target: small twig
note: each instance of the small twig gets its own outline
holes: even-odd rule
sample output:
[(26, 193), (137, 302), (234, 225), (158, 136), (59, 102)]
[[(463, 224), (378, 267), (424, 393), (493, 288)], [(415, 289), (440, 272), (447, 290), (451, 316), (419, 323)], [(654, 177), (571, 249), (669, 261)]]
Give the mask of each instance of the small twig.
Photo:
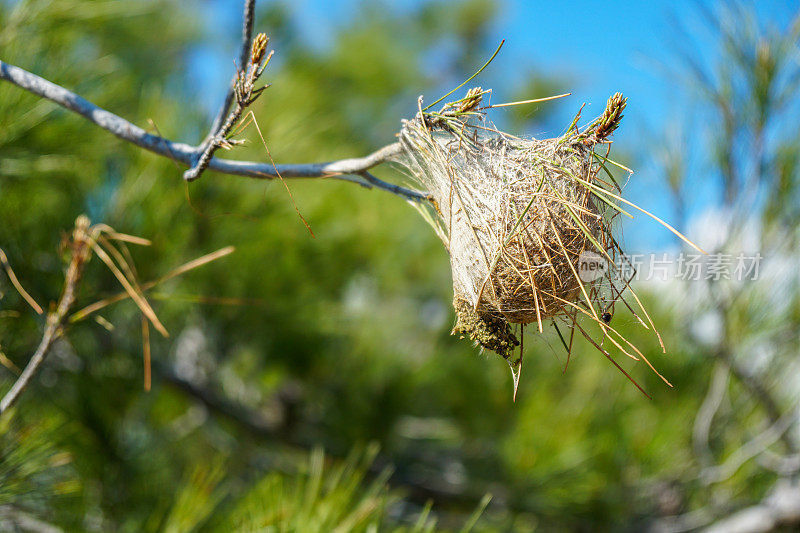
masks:
[(84, 267), (92, 252), (92, 237), (89, 233), (89, 219), (82, 214), (76, 221), (71, 243), (72, 257), (66, 272), (63, 292), (54, 311), (48, 314), (44, 333), (39, 345), (25, 368), (11, 388), (0, 401), (0, 415), (12, 406), (27, 386), (44, 361), (53, 343), (61, 335), (61, 327), (67, 315), (75, 300), (77, 286), (82, 274)]
[[(60, 86), (13, 65), (0, 61), (0, 78), (40, 97), (48, 99), (65, 108), (78, 114), (121, 139), (190, 167), (197, 152), (197, 148), (184, 143), (178, 143), (150, 133), (122, 118), (93, 104), (82, 97)], [(353, 182), (363, 186), (365, 182), (351, 177), (394, 158), (402, 152), (401, 144), (395, 141), (364, 157), (319, 163), (299, 164), (276, 164), (212, 158), (207, 169), (217, 172), (260, 179), (276, 179), (279, 173), (283, 178), (326, 178)], [(377, 181), (373, 186), (398, 195), (394, 186), (388, 187)]]
[[(236, 88), (241, 78), (241, 69), (245, 69), (251, 58), (252, 35), (254, 22), (254, 10), (255, 0), (245, 0), (243, 19), (242, 42), (237, 70), (231, 83), (222, 107), (219, 111), (204, 142), (200, 146), (192, 166), (182, 175), (186, 181), (192, 181), (198, 179), (202, 173), (207, 167), (215, 150), (221, 146), (221, 141), (228, 132), (223, 130), (232, 126), (234, 111), (229, 117), (228, 112), (232, 105), (237, 92)], [(235, 120), (242, 114), (240, 109)]]
[[(252, 35), (254, 23), (254, 10), (255, 0), (245, 0), (243, 19), (242, 42), (239, 57), (238, 65), (246, 65), (249, 55), (252, 43)], [(238, 76), (238, 71), (232, 79), (230, 86), (223, 105), (220, 109), (211, 126), (206, 142), (207, 142), (217, 135), (225, 120), (234, 98), (234, 85)]]
[(403, 196), (412, 201), (420, 202), (432, 200), (432, 196), (428, 193), (421, 192), (413, 190), (400, 186), (386, 182), (378, 178), (367, 171), (363, 171), (359, 173), (369, 184), (391, 192), (398, 195)]

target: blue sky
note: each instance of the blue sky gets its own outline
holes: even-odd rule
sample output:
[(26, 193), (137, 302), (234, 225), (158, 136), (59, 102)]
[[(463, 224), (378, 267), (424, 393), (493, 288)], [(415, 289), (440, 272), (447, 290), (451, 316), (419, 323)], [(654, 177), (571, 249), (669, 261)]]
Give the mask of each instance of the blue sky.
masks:
[[(679, 62), (675, 49), (686, 45), (676, 30), (677, 20), (691, 36), (691, 52), (706, 63), (712, 61), (716, 53), (714, 42), (698, 15), (698, 4), (714, 7), (715, 2), (653, 0), (648, 2), (604, 1), (499, 1), (499, 13), (492, 25), (493, 41), (507, 40), (500, 54), (478, 84), (499, 89), (523, 77), (527, 68), (569, 80), (572, 97), (559, 103), (556, 123), (567, 123), (582, 102), (588, 103), (583, 117), (591, 117), (601, 113), (608, 96), (620, 90), (629, 98), (626, 119), (616, 137), (618, 150), (638, 166), (626, 189), (626, 197), (669, 219), (672, 213), (667, 192), (648, 154), (648, 146), (656, 144), (663, 132), (681, 126), (677, 118), (686, 107), (686, 95), (668, 74)], [(223, 94), (239, 32), (241, 3), (230, 0), (210, 0), (206, 12), (212, 28), (210, 38), (215, 44), (202, 54), (205, 68), (197, 74), (208, 95)], [(344, 24), (362, 6), (363, 0), (297, 0), (291, 3), (294, 19), (305, 39), (315, 47), (324, 48), (332, 39), (338, 26)], [(646, 222), (626, 228), (628, 246), (640, 250), (666, 247), (674, 243), (670, 235), (653, 224)], [(752, 3), (763, 23), (784, 27), (800, 7), (799, 2), (771, 0)], [(697, 198), (712, 197), (715, 192), (702, 186), (709, 181), (696, 176)], [(421, 0), (404, 2), (384, 2), (399, 12), (419, 6)], [(560, 130), (525, 132), (540, 136), (555, 136)], [(695, 215), (709, 206), (701, 200), (692, 208)], [(211, 109), (218, 105), (213, 95), (205, 103)], [(386, 132), (389, 140), (394, 132)]]

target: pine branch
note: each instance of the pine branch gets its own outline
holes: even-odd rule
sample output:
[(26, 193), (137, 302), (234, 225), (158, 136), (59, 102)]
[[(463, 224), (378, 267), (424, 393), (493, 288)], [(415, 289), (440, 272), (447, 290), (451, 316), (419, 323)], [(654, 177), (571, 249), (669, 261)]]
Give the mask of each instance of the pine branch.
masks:
[[(92, 103), (80, 96), (58, 85), (25, 70), (0, 60), (0, 78), (40, 97), (50, 100), (63, 107), (80, 115), (123, 140), (190, 167), (199, 148), (184, 143), (178, 143), (150, 133), (126, 120)], [(414, 201), (427, 200), (428, 194), (379, 181), (369, 181), (360, 176), (363, 172), (390, 160), (401, 152), (400, 143), (391, 143), (364, 157), (318, 163), (298, 164), (276, 164), (213, 158), (209, 161), (208, 169), (221, 173), (261, 179), (290, 178), (321, 178), (342, 180), (356, 183), (366, 188), (375, 187)]]
[(9, 409), (24, 391), (44, 361), (53, 343), (61, 334), (61, 327), (66, 319), (67, 315), (75, 300), (78, 283), (82, 275), (84, 267), (92, 252), (91, 244), (92, 236), (89, 232), (89, 219), (82, 214), (77, 220), (73, 231), (71, 243), (72, 257), (66, 272), (64, 287), (60, 298), (54, 310), (48, 314), (44, 333), (38, 347), (23, 371), (10, 389), (0, 401), (0, 415)]

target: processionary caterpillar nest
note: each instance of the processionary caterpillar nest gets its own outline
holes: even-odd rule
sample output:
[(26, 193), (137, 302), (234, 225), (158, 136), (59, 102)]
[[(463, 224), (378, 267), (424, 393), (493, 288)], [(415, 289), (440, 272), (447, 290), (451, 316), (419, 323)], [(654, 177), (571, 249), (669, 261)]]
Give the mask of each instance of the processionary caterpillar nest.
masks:
[[(543, 140), (523, 139), (498, 131), (486, 119), (482, 99), (488, 92), (475, 87), (460, 100), (445, 105), (438, 113), (421, 110), (413, 119), (405, 121), (399, 136), (403, 151), (400, 161), (415, 181), (430, 193), (431, 209), (420, 208), (449, 251), (457, 322), (452, 332), (468, 336), (478, 344), (508, 359), (513, 372), (522, 360), (512, 360), (513, 349), (519, 342), (510, 325), (536, 323), (541, 331), (543, 320), (565, 319), (575, 329), (579, 315), (588, 315), (612, 338), (615, 332), (606, 320), (610, 306), (621, 298), (627, 284), (615, 284), (612, 271), (622, 251), (611, 231), (615, 217), (624, 210), (615, 202), (621, 190), (607, 168), (609, 137), (619, 125), (627, 100), (618, 92), (609, 99), (604, 113), (585, 128), (577, 128), (580, 113), (561, 137)], [(639, 351), (618, 334), (612, 342), (629, 355)], [(594, 260), (601, 270), (586, 272)]]

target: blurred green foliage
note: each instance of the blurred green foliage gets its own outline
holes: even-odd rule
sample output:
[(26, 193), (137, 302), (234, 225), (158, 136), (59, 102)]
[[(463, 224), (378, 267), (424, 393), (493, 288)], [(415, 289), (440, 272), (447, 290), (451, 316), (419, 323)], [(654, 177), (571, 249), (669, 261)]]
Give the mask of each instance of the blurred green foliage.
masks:
[[(150, 296), (170, 338), (151, 337), (154, 363), (153, 391), (143, 392), (141, 319), (130, 300), (101, 311), (113, 331), (87, 319), (72, 325), (11, 417), (0, 418), (0, 502), (70, 530), (243, 530), (316, 531), (406, 528), (459, 530), (487, 492), (494, 496), (474, 529), (514, 531), (637, 530), (658, 514), (691, 509), (706, 489), (690, 482), (666, 511), (658, 495), (697, 466), (691, 443), (692, 424), (711, 374), (709, 350), (686, 336), (683, 316), (657, 294), (644, 294), (669, 350), (669, 357), (622, 312), (614, 322), (676, 386), (671, 390), (641, 365), (620, 361), (654, 397), (649, 402), (597, 352), (580, 342), (568, 367), (557, 337), (529, 333), (519, 396), (512, 404), (508, 365), (448, 335), (453, 321), (447, 253), (422, 219), (401, 199), (341, 182), (318, 180), (290, 181), (296, 204), (315, 232), (313, 239), (297, 216), (283, 185), (210, 173), (188, 187), (175, 164), (124, 143), (78, 117), (5, 83), (0, 84), (0, 241), (24, 287), (41, 303), (57, 299), (63, 279), (58, 244), (79, 213), (153, 243), (131, 251), (140, 281), (155, 279), (181, 263), (231, 244), (236, 253), (171, 281)], [(273, 35), (278, 60), (264, 75), (272, 85), (254, 107), (255, 114), (276, 162), (308, 162), (361, 155), (390, 141), (403, 116), (414, 114), (417, 94), (441, 81), (423, 70), (420, 58), (449, 38), (461, 51), (444, 70), (465, 73), (489, 49), (487, 28), (497, 7), (491, 2), (429, 2), (402, 15), (372, 4), (336, 32), (332, 47), (316, 51), (298, 40), (285, 7), (270, 5), (259, 14), (256, 27)], [(207, 125), (194, 99), (202, 88), (190, 87), (187, 56), (204, 37), (194, 2), (24, 0), (0, 3), (1, 59), (35, 72), (136, 123), (175, 140), (198, 141)], [(0, 348), (19, 368), (24, 366), (43, 325), (4, 279), (0, 284)], [(120, 291), (117, 282), (99, 261), (91, 261), (81, 286), (79, 306)], [(770, 477), (745, 471), (725, 481), (726, 489), (745, 502), (761, 497)], [(243, 134), (250, 141), (231, 155), (243, 159), (267, 160), (253, 127)], [(529, 83), (536, 94), (563, 87), (563, 82), (539, 77)], [(797, 168), (796, 144), (782, 151), (781, 165)], [(779, 191), (797, 191), (791, 167), (779, 183)], [(380, 444), (380, 455), (353, 453), (370, 441)], [(514, 128), (546, 116), (510, 115)], [(723, 430), (714, 442), (723, 443), (748, 429)], [(380, 169), (381, 178), (402, 179), (395, 171)], [(3, 369), (3, 391), (15, 375)]]

